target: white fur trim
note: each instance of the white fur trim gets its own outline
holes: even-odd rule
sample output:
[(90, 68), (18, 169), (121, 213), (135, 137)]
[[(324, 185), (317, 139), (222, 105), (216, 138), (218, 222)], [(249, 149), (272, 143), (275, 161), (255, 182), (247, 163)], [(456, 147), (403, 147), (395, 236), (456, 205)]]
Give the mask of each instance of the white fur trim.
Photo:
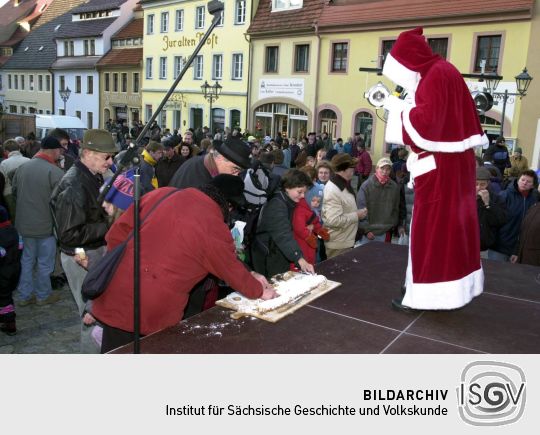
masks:
[(433, 152), (462, 152), (468, 149), (489, 144), (489, 140), (485, 134), (476, 134), (462, 140), (453, 142), (442, 142), (429, 140), (422, 137), (413, 126), (410, 120), (410, 111), (416, 106), (405, 108), (403, 115), (403, 126), (415, 144), (422, 149)]
[(416, 283), (412, 282), (412, 275), (410, 258), (407, 273), (406, 293), (403, 299), (403, 305), (416, 309), (439, 310), (450, 310), (460, 308), (466, 305), (475, 297), (479, 295), (483, 292), (484, 275), (482, 267), (468, 275), (460, 279), (453, 281), (424, 284)]
[(383, 69), (383, 75), (387, 77), (395, 83), (401, 86), (406, 90), (415, 92), (421, 77), (420, 73), (409, 69), (400, 63), (388, 52)]
[(400, 145), (404, 145), (403, 134), (403, 125), (401, 117), (403, 111), (398, 109), (396, 110), (389, 110), (388, 115), (385, 134), (385, 139), (386, 143), (396, 144)]

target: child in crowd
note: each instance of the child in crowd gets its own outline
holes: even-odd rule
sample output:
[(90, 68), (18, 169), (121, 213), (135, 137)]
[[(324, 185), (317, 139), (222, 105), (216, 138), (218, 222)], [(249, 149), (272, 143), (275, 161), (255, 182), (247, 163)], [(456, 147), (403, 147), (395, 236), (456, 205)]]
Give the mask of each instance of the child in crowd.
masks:
[(306, 198), (302, 198), (298, 203), (294, 211), (292, 222), (294, 238), (298, 243), (302, 251), (304, 258), (311, 264), (315, 263), (318, 244), (318, 236), (325, 240), (329, 240), (329, 234), (327, 229), (323, 227), (319, 218), (322, 204), (322, 190), (318, 189), (314, 190), (312, 189), (306, 193)]
[(21, 269), (22, 242), (21, 242), (17, 231), (8, 218), (6, 207), (0, 206), (0, 331), (10, 335), (16, 335), (15, 309), (12, 294), (18, 285)]

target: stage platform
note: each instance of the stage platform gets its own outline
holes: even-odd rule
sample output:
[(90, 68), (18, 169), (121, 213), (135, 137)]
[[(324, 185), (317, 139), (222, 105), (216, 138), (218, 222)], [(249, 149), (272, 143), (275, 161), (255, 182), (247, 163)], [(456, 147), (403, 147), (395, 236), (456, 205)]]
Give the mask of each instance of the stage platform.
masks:
[[(540, 268), (536, 267), (483, 260), (483, 267), (486, 275), (484, 292), (463, 309), (445, 312), (427, 311), (405, 313), (391, 309), (391, 299), (399, 296), (407, 262), (407, 247), (374, 242), (317, 265), (316, 270), (342, 285), (275, 324), (252, 318), (230, 319), (231, 310), (215, 307), (175, 326), (141, 339), (141, 353), (238, 354), (301, 354), (305, 353), (374, 354), (384, 353), (397, 354), (495, 353), (500, 354), (540, 353)], [(132, 353), (132, 345), (115, 350), (119, 353)]]

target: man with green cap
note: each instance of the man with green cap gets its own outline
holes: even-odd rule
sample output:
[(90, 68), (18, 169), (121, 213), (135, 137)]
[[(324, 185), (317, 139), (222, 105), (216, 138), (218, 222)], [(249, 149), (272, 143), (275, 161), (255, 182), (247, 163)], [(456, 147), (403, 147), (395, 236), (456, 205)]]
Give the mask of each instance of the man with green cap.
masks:
[(67, 172), (53, 191), (50, 202), (54, 217), (57, 237), (61, 252), (61, 262), (64, 270), (72, 293), (79, 309), (79, 313), (84, 319), (81, 334), (81, 351), (85, 353), (90, 352), (99, 352), (99, 346), (92, 348), (90, 344), (89, 335), (93, 319), (85, 314), (85, 305), (81, 293), (81, 286), (87, 272), (74, 260), (74, 254), (82, 249), (87, 253), (95, 250), (105, 252), (105, 236), (109, 227), (107, 215), (102, 206), (97, 200), (100, 188), (103, 183), (103, 174), (107, 172), (113, 163), (113, 156), (117, 151), (112, 134), (105, 130), (90, 129), (85, 132), (81, 148), (80, 157)]
[(515, 178), (519, 177), (522, 172), (529, 169), (528, 159), (523, 155), (522, 148), (516, 147), (511, 157), (510, 156), (510, 161), (511, 167), (506, 169), (505, 172), (506, 177), (511, 178)]

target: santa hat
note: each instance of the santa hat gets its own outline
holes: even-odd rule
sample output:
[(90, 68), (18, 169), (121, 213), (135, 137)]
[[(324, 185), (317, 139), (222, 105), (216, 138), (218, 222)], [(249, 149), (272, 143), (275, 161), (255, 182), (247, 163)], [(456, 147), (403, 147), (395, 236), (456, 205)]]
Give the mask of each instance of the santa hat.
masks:
[(423, 29), (419, 27), (401, 33), (387, 56), (383, 69), (383, 74), (402, 87), (409, 91), (415, 91), (419, 81), (424, 72), (428, 70), (432, 63), (440, 58), (439, 55), (434, 54), (428, 44), (423, 34)]

